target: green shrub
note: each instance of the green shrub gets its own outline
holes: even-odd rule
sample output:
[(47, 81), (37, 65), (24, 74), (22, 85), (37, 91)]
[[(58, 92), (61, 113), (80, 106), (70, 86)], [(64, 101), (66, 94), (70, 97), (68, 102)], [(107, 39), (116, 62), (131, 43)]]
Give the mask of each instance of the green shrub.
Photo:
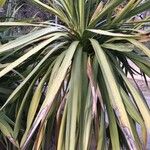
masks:
[[(148, 19), (140, 21), (134, 21), (133, 17), (150, 8), (150, 3), (146, 2), (141, 4), (141, 0), (131, 0), (127, 2), (123, 0), (111, 0), (104, 3), (100, 0), (61, 0), (49, 1), (49, 5), (43, 3), (38, 0), (31, 0), (44, 10), (58, 16), (59, 20), (58, 25), (52, 21), (42, 22), (38, 24), (16, 23), (15, 22), (1, 23), (0, 26), (35, 26), (34, 31), (0, 46), (0, 65), (3, 65), (0, 70), (0, 82), (4, 82), (8, 75), (12, 84), (14, 82), (13, 77), (18, 78), (17, 88), (13, 91), (1, 107), (0, 126), (2, 143), (9, 149), (15, 146), (22, 149), (53, 149), (49, 146), (54, 146), (59, 150), (70, 150), (79, 149), (83, 150), (92, 149), (112, 149), (117, 150), (122, 149), (145, 149), (147, 142), (147, 136), (150, 131), (150, 112), (145, 100), (139, 88), (135, 89), (128, 79), (126, 74), (130, 74), (134, 80), (134, 74), (138, 72), (130, 65), (129, 60), (133, 62), (141, 71), (144, 76), (150, 76), (150, 50), (141, 42), (149, 40), (147, 32), (139, 30)], [(137, 124), (141, 127), (141, 137), (140, 139), (136, 128)]]

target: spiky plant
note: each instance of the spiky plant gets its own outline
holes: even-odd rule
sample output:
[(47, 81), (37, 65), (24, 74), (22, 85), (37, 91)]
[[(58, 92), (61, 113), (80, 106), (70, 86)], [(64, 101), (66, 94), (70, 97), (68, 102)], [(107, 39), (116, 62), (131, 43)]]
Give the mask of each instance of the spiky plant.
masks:
[[(150, 76), (150, 50), (141, 42), (149, 40), (149, 33), (141, 30), (144, 24), (150, 20), (148, 18), (141, 21), (134, 21), (134, 17), (138, 14), (148, 9), (150, 5), (148, 1), (141, 4), (141, 0), (112, 0), (103, 2), (99, 0), (49, 0), (49, 5), (45, 4), (38, 0), (31, 0), (44, 9), (59, 17), (58, 25), (48, 21), (37, 24), (11, 23), (0, 23), (1, 26), (23, 25), (30, 26), (37, 26), (32, 32), (0, 46), (0, 62), (2, 67), (0, 69), (0, 83), (4, 83), (7, 78), (13, 83), (14, 77), (19, 79), (15, 84), (16, 88), (7, 99), (6, 101), (1, 102), (0, 120), (1, 142), (9, 149), (16, 147), (20, 149), (43, 149), (43, 150), (55, 148), (59, 150), (73, 150), (78, 149), (82, 150), (93, 149), (111, 149), (116, 150), (123, 149), (140, 150), (146, 148), (148, 134), (150, 133), (150, 111), (145, 99), (139, 88), (134, 88), (127, 77), (128, 73), (134, 79), (134, 74), (138, 73), (145, 76)], [(138, 72), (130, 65), (129, 61), (132, 61), (142, 72)]]

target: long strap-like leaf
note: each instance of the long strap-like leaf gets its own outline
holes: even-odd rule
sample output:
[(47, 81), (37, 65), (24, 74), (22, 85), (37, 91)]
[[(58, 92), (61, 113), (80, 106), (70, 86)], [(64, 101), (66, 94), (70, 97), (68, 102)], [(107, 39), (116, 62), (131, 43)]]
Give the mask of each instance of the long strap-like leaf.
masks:
[(136, 146), (134, 142), (134, 137), (132, 131), (127, 114), (125, 110), (125, 107), (122, 100), (119, 89), (118, 88), (114, 75), (113, 71), (108, 60), (106, 55), (102, 48), (100, 46), (98, 42), (99, 41), (93, 40), (95, 39), (90, 39), (91, 43), (96, 54), (96, 56), (100, 65), (100, 67), (102, 71), (104, 79), (106, 83), (107, 88), (111, 98), (111, 103), (113, 108), (116, 113), (116, 114), (119, 118), (119, 119), (121, 126), (123, 132), (127, 139), (130, 137), (130, 140), (127, 140), (128, 142), (129, 147), (136, 149)]
[(33, 134), (35, 131), (37, 127), (41, 121), (42, 120), (47, 117), (48, 112), (51, 107), (51, 106), (56, 95), (61, 85), (63, 80), (64, 80), (66, 73), (71, 63), (71, 61), (73, 57), (75, 51), (79, 42), (78, 41), (74, 41), (70, 46), (67, 51), (66, 54), (66, 55), (62, 63), (58, 72), (58, 73), (53, 81), (54, 82), (50, 85), (48, 85), (48, 87), (45, 100), (44, 99), (43, 105), (42, 105), (40, 110), (30, 130), (24, 143), (23, 142), (21, 146), (22, 148), (23, 150), (27, 145), (30, 139), (33, 135)]

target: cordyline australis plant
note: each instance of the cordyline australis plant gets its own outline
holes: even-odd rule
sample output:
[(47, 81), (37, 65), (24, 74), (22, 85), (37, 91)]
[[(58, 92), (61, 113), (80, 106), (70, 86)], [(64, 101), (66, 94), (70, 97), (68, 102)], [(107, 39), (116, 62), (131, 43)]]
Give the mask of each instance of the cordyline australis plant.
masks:
[[(60, 21), (57, 25), (52, 22), (43, 22), (39, 24), (34, 24), (10, 22), (1, 23), (0, 26), (35, 26), (34, 31), (30, 33), (0, 46), (0, 78), (1, 86), (4, 85), (9, 88), (9, 84), (15, 88), (7, 98), (3, 98), (1, 102), (0, 120), (1, 140), (1, 144), (10, 149), (13, 147), (20, 149), (52, 149), (52, 146), (59, 150), (73, 150), (78, 149), (82, 150), (93, 149), (112, 149), (117, 150), (122, 149), (140, 150), (146, 148), (147, 141), (147, 137), (150, 132), (150, 111), (145, 99), (141, 92), (139, 86), (136, 90), (128, 79), (126, 74), (130, 74), (134, 81), (134, 74), (138, 73), (145, 76), (150, 76), (150, 50), (141, 42), (149, 40), (148, 32), (139, 30), (145, 23), (149, 21), (147, 18), (141, 21), (134, 21), (134, 16), (148, 9), (150, 5), (148, 1), (144, 3), (140, 4), (141, 0), (131, 0), (127, 2), (123, 0), (111, 0), (104, 3), (100, 0), (49, 0), (49, 4), (45, 4), (38, 0), (31, 0), (45, 10), (57, 16)], [(139, 68), (141, 72), (137, 72), (129, 63), (129, 59)], [(136, 125), (140, 126), (140, 138)]]

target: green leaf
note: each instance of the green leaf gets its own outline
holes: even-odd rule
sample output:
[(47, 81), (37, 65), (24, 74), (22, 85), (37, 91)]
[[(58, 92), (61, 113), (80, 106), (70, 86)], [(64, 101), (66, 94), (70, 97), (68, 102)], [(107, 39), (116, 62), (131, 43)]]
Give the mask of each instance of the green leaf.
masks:
[(6, 107), (7, 104), (8, 106), (8, 103), (12, 102), (13, 99), (16, 95), (24, 86), (32, 77), (35, 73), (39, 74), (37, 72), (45, 61), (49, 58), (52, 53), (53, 55), (54, 50), (55, 51), (65, 44), (66, 43), (61, 43), (59, 44), (52, 49), (50, 49), (52, 50), (48, 52), (47, 55), (46, 54), (43, 58), (36, 66), (24, 80), (24, 81), (20, 83), (20, 84), (13, 92), (9, 97), (5, 103), (1, 108), (1, 110), (5, 107)]
[(33, 87), (33, 85), (35, 81), (36, 80), (33, 80), (26, 92), (25, 95), (26, 96), (24, 96), (19, 109), (17, 113), (17, 115), (15, 123), (13, 135), (14, 139), (18, 139), (17, 138), (21, 125), (21, 121), (22, 117), (25, 104), (30, 94)]
[[(44, 35), (51, 33), (57, 30), (57, 28), (55, 27), (49, 27), (51, 28), (46, 28), (36, 31), (33, 32), (18, 38), (13, 41), (11, 41), (5, 44), (1, 45), (0, 46), (0, 54), (4, 52), (9, 51), (25, 44), (29, 42), (31, 42), (31, 41), (43, 36)], [(52, 35), (53, 37), (53, 34)]]
[(140, 69), (141, 70), (149, 77), (150, 77), (150, 68), (145, 65), (146, 64), (141, 63), (138, 61), (135, 60), (133, 61)]
[[(147, 131), (142, 117), (139, 113), (137, 109), (134, 105), (129, 98), (129, 97), (125, 91), (121, 88), (120, 87), (121, 94), (123, 98), (125, 106), (126, 106), (126, 109), (131, 117), (137, 122), (139, 123), (142, 129), (142, 130), (143, 141), (142, 141), (145, 145), (147, 141)], [(140, 148), (140, 145), (136, 139), (135, 141)]]
[(35, 91), (31, 100), (31, 101), (28, 112), (27, 118), (26, 129), (22, 139), (23, 142), (25, 140), (27, 135), (34, 120), (34, 118), (36, 115), (37, 110), (39, 106), (40, 101), (42, 94), (43, 88), (45, 87), (43, 87), (46, 80), (50, 74), (52, 66), (50, 66), (46, 73), (39, 83), (36, 89), (35, 90)]
[(136, 7), (129, 12), (125, 15), (125, 19), (128, 18), (130, 18), (143, 12), (149, 10), (150, 6), (150, 5), (149, 1), (146, 1), (142, 3), (137, 7)]
[(0, 129), (1, 131), (10, 141), (12, 143), (17, 147), (19, 147), (18, 142), (13, 139), (12, 136), (13, 131), (11, 127), (5, 120), (1, 118), (0, 121)]
[(1, 0), (0, 3), (0, 7), (3, 7), (5, 5), (6, 1), (7, 0)]
[(66, 53), (66, 51), (63, 52), (56, 58), (54, 66), (53, 66), (51, 74), (50, 79), (48, 84), (50, 85), (54, 82), (53, 81), (59, 70), (59, 66), (60, 67)]
[[(111, 104), (117, 116), (118, 114), (119, 116), (119, 118), (118, 118), (121, 124), (122, 124), (121, 127), (124, 134), (127, 139), (127, 141), (129, 145), (129, 147), (136, 147), (136, 145), (134, 145), (134, 137), (132, 131), (127, 114), (121, 97), (120, 92), (117, 85), (112, 68), (111, 67), (107, 57), (105, 53), (96, 40), (92, 39), (90, 39), (91, 43), (96, 54), (97, 59), (98, 59), (99, 64), (103, 74), (104, 79), (106, 83), (107, 89), (110, 95), (111, 99)], [(130, 140), (128, 140), (128, 137), (130, 137)], [(127, 131), (128, 129), (128, 133)]]
[[(128, 38), (120, 37), (121, 38), (116, 37), (114, 38), (113, 38), (107, 41), (108, 42), (116, 41), (125, 40), (131, 43), (140, 50), (144, 53), (150, 58), (150, 51), (148, 47), (147, 47), (143, 44), (137, 40), (136, 40), (132, 38)], [(137, 56), (138, 58), (138, 55)]]
[(6, 74), (7, 73), (11, 71), (11, 70), (19, 65), (27, 59), (36, 53), (49, 44), (60, 37), (61, 36), (55, 36), (41, 43), (31, 50), (22, 56), (12, 63), (10, 64), (5, 68), (1, 71), (0, 72), (0, 78)]
[[(65, 142), (64, 144), (65, 139), (64, 141), (66, 129), (66, 121), (68, 109), (67, 110), (68, 106), (67, 104), (66, 104), (64, 108), (63, 116), (62, 117), (61, 124), (59, 132), (58, 140), (57, 145), (57, 149), (60, 150), (65, 150), (64, 146)], [(68, 103), (68, 97), (70, 96), (67, 96), (67, 101)]]
[(150, 123), (149, 125), (150, 117), (150, 111), (143, 99), (139, 93), (132, 85), (128, 80), (126, 76), (120, 71), (119, 72), (122, 77), (124, 81), (128, 87), (131, 93), (138, 108), (142, 116), (145, 123), (146, 128), (147, 126), (147, 130), (149, 133), (150, 129)]
[(79, 6), (79, 10), (80, 24), (80, 28), (83, 34), (84, 31), (85, 25), (85, 9), (84, 11), (85, 0), (78, 0)]
[(124, 16), (129, 13), (129, 11), (133, 9), (137, 4), (139, 4), (140, 1), (138, 0), (131, 0), (128, 2), (126, 2), (126, 4), (123, 9), (119, 12), (118, 13), (114, 19), (111, 24), (114, 24), (120, 22), (122, 19), (123, 21)]
[(5, 27), (5, 26), (9, 27), (13, 27), (14, 25), (14, 27), (19, 26), (26, 26), (39, 27), (47, 27), (47, 25), (37, 24), (28, 23), (24, 22), (0, 22), (0, 27)]
[[(69, 141), (69, 149), (67, 150), (71, 149), (75, 149), (76, 141), (76, 136), (78, 120), (78, 114), (80, 106), (81, 96), (81, 87), (82, 83), (81, 78), (81, 57), (82, 53), (81, 49), (77, 49), (77, 51), (74, 60), (75, 58), (73, 65), (71, 75), (72, 73), (71, 81), (72, 79), (71, 84), (72, 82), (72, 87), (70, 91), (71, 93), (72, 91), (71, 100), (71, 105), (67, 107), (70, 107), (71, 111), (70, 120), (70, 135), (68, 135)], [(76, 80), (77, 79), (79, 80)]]
[(48, 111), (51, 107), (53, 101), (61, 85), (61, 84), (65, 77), (67, 71), (71, 63), (71, 61), (73, 57), (75, 51), (77, 47), (79, 42), (78, 41), (74, 41), (70, 46), (67, 51), (64, 59), (62, 63), (58, 72), (58, 73), (53, 81), (54, 82), (50, 85), (48, 85), (47, 94), (46, 92), (46, 97), (39, 111), (27, 136), (26, 135), (27, 139), (26, 140), (21, 142), (22, 143), (21, 146), (22, 148), (26, 147), (26, 146), (28, 143), (34, 132), (42, 119), (44, 119), (47, 115)]
[[(53, 7), (43, 3), (44, 2), (42, 2), (38, 0), (32, 0), (32, 2), (33, 2), (45, 10), (48, 11), (53, 14), (59, 17), (60, 19), (61, 20), (66, 22), (67, 24), (67, 20), (68, 21), (66, 16), (63, 10), (62, 9), (58, 9), (58, 6), (57, 8), (53, 8), (54, 6), (55, 1), (53, 4)], [(66, 8), (65, 6), (65, 10), (68, 10)], [(69, 11), (66, 12), (69, 13)], [(70, 16), (72, 16), (71, 14)], [(59, 2), (58, 3), (59, 5)]]
[(105, 132), (105, 116), (103, 111), (101, 111), (100, 125), (99, 135), (98, 140), (97, 150), (99, 150), (102, 149), (100, 150), (105, 149), (106, 145), (106, 141)]
[(119, 33), (113, 33), (109, 31), (97, 29), (86, 29), (89, 31), (97, 34), (109, 36), (119, 37), (123, 37), (121, 38), (126, 37), (126, 38), (129, 37), (127, 38), (132, 37), (139, 37), (139, 35), (131, 35)]
[(133, 51), (133, 47), (130, 46), (132, 45), (121, 43), (107, 43), (105, 44), (106, 43), (102, 44), (102, 48), (103, 46), (104, 48), (118, 51), (123, 52), (129, 52)]
[[(146, 57), (141, 55), (137, 55), (137, 54), (133, 52), (131, 53), (125, 53), (126, 56), (133, 61), (135, 61), (141, 63), (150, 68), (150, 62), (149, 58)], [(147, 69), (147, 71), (148, 71), (148, 70)]]
[[(106, 108), (109, 122), (109, 127), (110, 135), (111, 139), (110, 137), (112, 148), (113, 149), (120, 149), (119, 133), (118, 130), (116, 118), (114, 111), (111, 105), (111, 98), (108, 93), (110, 92), (108, 90), (107, 92), (107, 88), (105, 84), (107, 84), (103, 81), (105, 80), (101, 77), (99, 79), (100, 81), (99, 82), (102, 95), (103, 100), (106, 104)], [(114, 137), (115, 135), (115, 139)], [(101, 124), (100, 125), (101, 127)], [(106, 141), (105, 142), (106, 144)]]
[(40, 6), (55, 14), (55, 15), (59, 15), (57, 11), (53, 8), (52, 7), (45, 4), (38, 0), (31, 0)]
[(93, 19), (95, 20), (90, 20), (89, 27), (91, 27), (95, 26), (96, 23), (100, 20), (102, 20), (100, 19), (111, 11), (109, 10), (114, 10), (118, 5), (124, 1), (125, 0), (113, 0), (107, 3), (106, 4), (102, 11), (98, 14), (96, 18)]
[[(82, 126), (83, 136), (81, 140), (82, 140), (82, 143), (81, 144), (83, 148), (83, 150), (87, 150), (89, 147), (90, 137), (91, 133), (92, 121), (93, 120), (92, 117), (92, 103), (91, 98), (92, 100), (91, 95), (91, 91), (89, 86), (89, 89), (87, 93), (87, 98), (84, 100), (86, 100), (85, 103), (84, 113), (82, 113), (83, 115), (83, 122)], [(81, 111), (83, 111), (82, 109)]]
[(150, 49), (145, 46), (145, 45), (138, 41), (133, 39), (126, 39), (138, 48), (150, 58)]

